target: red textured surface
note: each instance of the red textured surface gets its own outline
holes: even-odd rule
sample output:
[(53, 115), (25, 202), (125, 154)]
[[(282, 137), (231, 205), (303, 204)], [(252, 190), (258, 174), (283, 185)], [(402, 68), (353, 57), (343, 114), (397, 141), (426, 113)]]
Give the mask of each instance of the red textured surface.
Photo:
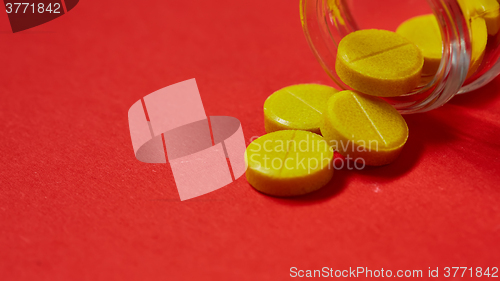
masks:
[(500, 266), (500, 158), (500, 78), (481, 90), (458, 97), (435, 112), (406, 117), (410, 130), (410, 138), (401, 156), (393, 165), (359, 172), (344, 170), (336, 172), (334, 181), (316, 193), (296, 199), (277, 199), (257, 193), (242, 176), (235, 183), (202, 197), (180, 202), (168, 165), (141, 163), (134, 158), (128, 127), (127, 110), (139, 98), (165, 86), (194, 77), (198, 83), (207, 114), (233, 116), (241, 120), (246, 139), (264, 134), (262, 105), (268, 95), (279, 88), (296, 83), (313, 82), (332, 84), (307, 47), (300, 25), (298, 1), (201, 1), (82, 1), (67, 15), (28, 31), (12, 34), (5, 13), (0, 13), (0, 57), (1, 73), (0, 96), (0, 280), (287, 280), (292, 266), (302, 269), (320, 269), (325, 266), (341, 269), (358, 266), (396, 270), (451, 266)]

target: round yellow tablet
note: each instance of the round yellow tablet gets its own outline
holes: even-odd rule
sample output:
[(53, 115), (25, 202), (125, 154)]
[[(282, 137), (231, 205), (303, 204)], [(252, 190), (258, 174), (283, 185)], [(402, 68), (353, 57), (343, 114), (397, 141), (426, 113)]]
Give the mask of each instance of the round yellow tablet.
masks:
[(500, 6), (497, 0), (478, 0), (476, 6), (476, 10), (479, 16), (485, 20), (487, 26), (487, 30), (489, 35), (493, 36), (499, 32), (500, 26)]
[(488, 18), (488, 16), (497, 12), (488, 13), (483, 9), (486, 9), (485, 4), (488, 4), (488, 9), (494, 9), (490, 1), (478, 0), (459, 0), (458, 2), (467, 21), (467, 25), (469, 29), (471, 44), (471, 59), (467, 78), (473, 75), (478, 69), (482, 62), (485, 52), (487, 41), (488, 33), (494, 31), (495, 27), (491, 23), (491, 18), (489, 27), (484, 17)]
[(429, 76), (435, 74), (439, 68), (442, 56), (442, 39), (438, 22), (433, 14), (419, 16), (408, 19), (397, 28), (396, 33), (400, 34), (416, 45), (422, 52), (424, 59), (424, 63), (422, 71), (422, 75)]
[(280, 130), (304, 130), (320, 134), (320, 127), (322, 113), (326, 108), (327, 100), (335, 93), (339, 91), (329, 86), (315, 84), (300, 84), (283, 88), (277, 91), (267, 98), (264, 104), (264, 109), (265, 131), (269, 133)]
[(486, 23), (484, 19), (480, 17), (470, 18), (470, 33), (472, 46), (471, 51), (471, 60), (467, 77), (468, 78), (474, 74), (478, 69), (482, 62), (484, 56), (487, 43), (487, 36), (488, 38)]
[(322, 137), (311, 132), (295, 130), (285, 130), (271, 133), (258, 138), (247, 147), (245, 155), (245, 160), (248, 167), (246, 174), (247, 180), (253, 187), (259, 191), (270, 195), (279, 196), (294, 196), (306, 194), (316, 190), (327, 184), (331, 179), (333, 175), (333, 152)]
[(349, 157), (358, 162), (362, 162), (367, 165), (376, 166), (388, 164), (397, 158), (408, 138), (408, 127), (403, 117), (388, 103), (381, 98), (365, 95), (351, 91), (342, 91), (333, 96), (328, 103), (327, 109), (323, 115), (323, 123), (321, 127), (321, 131), (325, 139), (332, 148), (336, 150), (345, 157)]
[(475, 17), (480, 17), (484, 19), (487, 27), (488, 34), (492, 36), (498, 33), (500, 26), (500, 6), (497, 0), (458, 0), (459, 3), (467, 19)]
[(356, 90), (370, 95), (384, 97), (390, 97), (403, 95), (409, 93), (419, 84), (424, 60), (421, 52), (418, 47), (407, 39), (397, 33), (384, 30), (368, 29), (370, 30), (360, 30), (349, 34), (342, 39), (339, 44), (336, 62), (336, 71), (340, 79), (347, 85)]

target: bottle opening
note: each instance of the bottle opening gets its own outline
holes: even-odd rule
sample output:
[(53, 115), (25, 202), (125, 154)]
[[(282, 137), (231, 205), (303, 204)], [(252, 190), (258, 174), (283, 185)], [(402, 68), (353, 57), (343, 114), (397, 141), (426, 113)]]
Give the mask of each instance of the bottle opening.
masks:
[[(385, 99), (402, 113), (414, 113), (427, 111), (441, 106), (455, 95), (477, 89), (492, 80), (500, 71), (498, 60), (500, 53), (500, 11), (496, 0), (489, 4), (489, 0), (366, 0), (301, 0), (301, 20), (306, 37), (315, 55), (325, 70), (338, 86), (343, 89), (351, 89), (336, 75), (335, 66), (338, 45), (342, 38), (351, 32), (362, 29), (382, 29), (396, 32), (407, 20), (426, 15), (435, 16), (437, 32), (441, 34), (442, 57), (427, 67), (427, 73), (423, 73), (420, 85), (407, 95)], [(483, 1), (484, 5), (472, 5)]]

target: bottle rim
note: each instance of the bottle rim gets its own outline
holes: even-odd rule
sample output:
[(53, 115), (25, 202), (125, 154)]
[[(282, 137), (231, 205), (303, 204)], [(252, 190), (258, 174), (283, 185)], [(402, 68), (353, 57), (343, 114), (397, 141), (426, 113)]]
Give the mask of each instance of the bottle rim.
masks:
[[(385, 99), (390, 103), (401, 113), (405, 114), (425, 112), (442, 106), (458, 93), (464, 93), (478, 88), (489, 82), (500, 73), (500, 65), (499, 60), (486, 72), (472, 82), (462, 87), (467, 77), (471, 56), (471, 42), (467, 22), (456, 0), (426, 0), (437, 20), (440, 26), (443, 43), (443, 55), (439, 69), (426, 85), (421, 86), (405, 96)], [(335, 72), (336, 47), (341, 38), (351, 32), (359, 29), (344, 0), (300, 0), (300, 17), (305, 36), (311, 49), (323, 68), (336, 84), (343, 89), (351, 89), (338, 78)], [(337, 12), (335, 16), (343, 24), (331, 24), (330, 20), (331, 10), (331, 5), (336, 5)]]

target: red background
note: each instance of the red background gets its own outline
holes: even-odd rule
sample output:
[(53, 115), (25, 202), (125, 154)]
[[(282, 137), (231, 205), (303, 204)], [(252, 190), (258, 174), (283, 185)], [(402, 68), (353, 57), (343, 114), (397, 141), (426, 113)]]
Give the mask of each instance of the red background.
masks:
[(430, 113), (406, 116), (410, 131), (410, 138), (400, 158), (392, 165), (360, 171), (338, 170), (333, 181), (318, 192), (296, 199), (278, 199), (258, 193), (242, 177), (232, 184), (205, 196), (180, 202), (169, 165), (141, 163), (134, 158), (128, 127), (127, 112), (131, 105), (142, 97), (165, 86), (195, 77), (208, 115), (232, 115), (241, 121), (246, 139), (264, 134), (262, 105), (266, 97), (279, 88), (293, 84), (312, 82), (332, 84), (310, 51), (300, 26), (298, 1), (82, 1), (68, 14), (41, 26), (12, 35), (6, 13), (0, 13), (0, 141), (0, 280), (289, 280), (290, 267), (318, 270), (325, 266), (342, 269), (364, 265), (372, 269), (423, 269), (448, 266), (500, 267), (500, 173), (499, 169), (500, 79), (477, 91), (457, 97), (443, 107)]

